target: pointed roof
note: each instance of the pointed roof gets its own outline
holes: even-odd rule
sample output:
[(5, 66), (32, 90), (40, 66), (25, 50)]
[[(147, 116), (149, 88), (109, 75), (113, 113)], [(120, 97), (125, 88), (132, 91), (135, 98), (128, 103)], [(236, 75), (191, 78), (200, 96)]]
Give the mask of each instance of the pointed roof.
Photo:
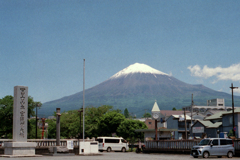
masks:
[(152, 109), (152, 112), (160, 112), (160, 110), (156, 101), (156, 99)]

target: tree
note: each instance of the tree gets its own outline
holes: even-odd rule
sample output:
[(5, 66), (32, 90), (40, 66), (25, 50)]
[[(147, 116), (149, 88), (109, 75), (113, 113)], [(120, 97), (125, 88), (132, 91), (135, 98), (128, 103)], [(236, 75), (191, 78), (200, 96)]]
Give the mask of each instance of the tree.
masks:
[(132, 140), (133, 139), (138, 138), (142, 139), (144, 137), (144, 133), (140, 132), (135, 132), (136, 129), (147, 129), (147, 127), (145, 123), (138, 120), (126, 119), (119, 125), (119, 127), (117, 129), (117, 135), (123, 137), (123, 138)]
[[(83, 131), (82, 126), (83, 119), (83, 115), (81, 112), (81, 123), (80, 120), (80, 112), (77, 111), (79, 110), (72, 110), (70, 111), (61, 113), (60, 122), (61, 139), (62, 138), (70, 138), (74, 137), (76, 138), (80, 135), (80, 131), (81, 129), (81, 136)], [(94, 107), (85, 108), (85, 137), (90, 137), (90, 138), (94, 137), (98, 137), (100, 132), (99, 129), (99, 122), (102, 116), (108, 112), (114, 107), (111, 106), (104, 105), (99, 107), (98, 108)], [(47, 120), (48, 126), (48, 137), (51, 138), (56, 138), (56, 119), (51, 119), (53, 120)], [(112, 110), (112, 112), (114, 112), (118, 113), (118, 111)]]
[(149, 113), (144, 113), (143, 117), (141, 118), (150, 118), (152, 115)]
[(125, 118), (129, 118), (130, 117), (129, 112), (127, 108), (125, 108), (124, 113)]
[(174, 107), (171, 109), (174, 111), (178, 110)]
[[(10, 95), (8, 95), (1, 99), (0, 100), (0, 136), (4, 135), (6, 139), (7, 138), (12, 138), (12, 133), (13, 115), (13, 103), (14, 97)], [(28, 118), (35, 116), (34, 108), (35, 108), (38, 103), (40, 107), (41, 106), (41, 102), (35, 102), (31, 96), (29, 96), (28, 99)], [(28, 134), (30, 133), (32, 129), (28, 121)]]
[[(85, 116), (86, 122), (85, 120), (86, 124), (85, 131), (86, 137), (98, 137), (100, 132), (99, 128), (100, 122), (101, 117), (102, 117), (107, 113), (112, 110), (113, 106), (103, 105), (102, 106), (95, 108), (97, 107), (86, 108), (86, 112)], [(118, 111), (113, 110), (114, 111), (117, 113), (120, 111), (116, 110)]]
[[(29, 119), (28, 122), (28, 136), (27, 134), (28, 139), (35, 139), (36, 137), (36, 122), (35, 118), (33, 119)], [(37, 136), (38, 138), (41, 137), (41, 131), (39, 128), (37, 131)]]
[(118, 127), (121, 123), (121, 122), (125, 120), (124, 114), (123, 116), (121, 113), (114, 112), (116, 111), (112, 111), (110, 112), (109, 112), (104, 115), (100, 118), (99, 125), (99, 130), (101, 134), (101, 136), (111, 136), (112, 133), (116, 133)]
[[(48, 119), (44, 122), (48, 123), (48, 138), (51, 139), (55, 139), (56, 137), (56, 119)], [(61, 122), (61, 119), (60, 120)], [(61, 129), (60, 130), (61, 132)]]

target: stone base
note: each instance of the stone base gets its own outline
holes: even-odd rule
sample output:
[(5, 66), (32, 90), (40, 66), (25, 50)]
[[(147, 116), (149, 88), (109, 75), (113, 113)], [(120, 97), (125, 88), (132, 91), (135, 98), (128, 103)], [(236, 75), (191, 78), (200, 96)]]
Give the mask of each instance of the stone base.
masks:
[(35, 156), (35, 149), (37, 145), (37, 143), (33, 142), (5, 142), (4, 145), (4, 154), (5, 156), (9, 155), (14, 156)]
[(67, 147), (65, 146), (52, 146), (54, 147), (49, 147), (48, 149), (50, 153), (69, 153), (69, 151)]
[(53, 147), (49, 147), (49, 150), (50, 154), (48, 155), (53, 156), (75, 156), (75, 154), (73, 153), (69, 153), (69, 151), (67, 147), (65, 146), (55, 146)]

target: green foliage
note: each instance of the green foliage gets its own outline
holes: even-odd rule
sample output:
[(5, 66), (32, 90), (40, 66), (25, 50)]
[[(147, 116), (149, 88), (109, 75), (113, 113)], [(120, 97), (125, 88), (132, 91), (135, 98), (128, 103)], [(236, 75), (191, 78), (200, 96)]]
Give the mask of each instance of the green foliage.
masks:
[[(14, 97), (10, 95), (8, 95), (1, 99), (0, 100), (0, 136), (5, 136), (5, 138), (12, 138), (12, 133), (13, 115), (13, 103)], [(34, 108), (35, 108), (38, 103), (39, 107), (42, 105), (40, 102), (34, 102), (33, 98), (30, 95), (28, 98), (28, 118), (32, 117), (30, 116), (35, 116)], [(31, 124), (30, 126), (28, 121), (28, 134), (32, 131)]]
[(118, 127), (125, 118), (121, 113), (117, 113), (117, 112), (112, 111), (110, 112), (109, 112), (104, 115), (100, 118), (99, 125), (99, 130), (101, 134), (101, 136), (111, 136), (112, 133), (116, 133), (116, 131)]
[[(86, 109), (85, 120), (86, 124), (85, 131), (86, 137), (96, 137), (98, 136), (100, 131), (99, 130), (99, 126), (101, 117), (102, 117), (114, 107), (110, 106), (104, 105), (97, 108), (93, 107), (89, 108)], [(117, 111), (113, 110), (117, 113), (119, 112), (117, 109)]]
[[(29, 139), (35, 139), (36, 137), (36, 120), (34, 119), (29, 119), (28, 122), (28, 136), (27, 134), (28, 138)], [(41, 138), (41, 129), (38, 128), (37, 133), (37, 138)]]
[[(51, 139), (55, 139), (56, 137), (56, 119), (48, 119), (44, 122), (48, 123), (48, 138)], [(60, 130), (61, 132), (61, 129)]]
[[(118, 110), (113, 110), (112, 108), (114, 107), (104, 105), (97, 108), (93, 107), (86, 108), (85, 111), (85, 139), (86, 137), (93, 138), (91, 137), (106, 136), (112, 136), (112, 133), (118, 133), (118, 129), (120, 126), (119, 133), (122, 134), (117, 136), (122, 136), (122, 135), (124, 131), (123, 127), (127, 128), (126, 132), (130, 132), (131, 134), (126, 136), (129, 137), (133, 136), (136, 137), (143, 137), (143, 133), (135, 133), (134, 130), (137, 129), (147, 128), (147, 126), (142, 122), (134, 120), (128, 121), (127, 122), (123, 114)], [(81, 136), (82, 134), (82, 125), (83, 117), (81, 114), (81, 124), (80, 121), (80, 114), (81, 113), (76, 110), (65, 112), (61, 113), (60, 124), (61, 138), (69, 138), (73, 137), (77, 138), (79, 134), (80, 130), (80, 125), (81, 127)], [(57, 120), (54, 119), (45, 121), (48, 123), (48, 138), (56, 138), (56, 121)], [(125, 135), (122, 137), (126, 137)]]
[(126, 139), (133, 139), (138, 138), (142, 139), (144, 137), (144, 133), (140, 132), (135, 132), (135, 129), (147, 129), (147, 127), (145, 123), (138, 120), (126, 119), (119, 125), (118, 129), (117, 127), (117, 132), (118, 136), (120, 136)]
[(78, 111), (77, 110), (73, 110), (73, 111), (64, 112), (61, 114), (60, 121), (60, 128), (61, 134), (59, 135), (63, 138), (70, 138), (77, 137), (79, 132), (80, 126), (80, 116)]
[[(82, 138), (83, 128), (83, 113), (81, 113), (81, 123), (80, 120), (80, 112), (77, 110), (74, 110), (70, 111), (61, 113), (60, 122), (60, 130), (61, 138), (74, 138), (72, 137), (78, 138), (78, 137)], [(114, 107), (110, 106), (104, 105), (97, 108), (93, 107), (87, 108), (85, 108), (85, 137), (97, 137), (99, 134), (99, 128), (100, 118)], [(56, 138), (56, 119), (51, 119), (53, 120), (47, 120), (48, 126), (48, 138)], [(120, 114), (119, 111), (112, 110), (114, 111), (111, 111)], [(81, 137), (80, 135), (81, 132)]]
[(7, 96), (3, 97), (5, 98), (0, 99), (0, 136), (5, 135), (5, 138), (11, 138), (12, 136), (12, 132), (13, 116), (13, 96), (9, 96), (11, 95)]
[(174, 107), (171, 109), (174, 111), (176, 111), (176, 108)]
[(152, 115), (149, 113), (144, 113), (143, 117), (141, 118), (150, 118)]
[(234, 136), (233, 135), (233, 130), (231, 130), (233, 129), (229, 130), (228, 137)]
[(127, 108), (125, 108), (124, 113), (125, 118), (129, 118), (130, 117), (129, 112)]

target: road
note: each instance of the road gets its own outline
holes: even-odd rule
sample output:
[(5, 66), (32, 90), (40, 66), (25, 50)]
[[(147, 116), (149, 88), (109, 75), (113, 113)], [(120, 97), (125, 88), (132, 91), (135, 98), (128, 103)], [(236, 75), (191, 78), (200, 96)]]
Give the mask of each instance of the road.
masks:
[[(159, 153), (153, 154), (154, 153), (149, 154), (145, 154), (139, 153), (141, 154), (137, 154), (134, 152), (128, 152), (124, 153), (120, 152), (113, 152), (107, 153), (109, 152), (104, 152), (100, 154), (102, 155), (86, 156), (52, 156), (32, 157), (12, 158), (8, 158), (0, 157), (0, 160), (33, 160), (31, 159), (38, 160), (80, 160), (78, 159), (83, 160), (147, 160), (145, 159), (154, 160), (196, 160), (196, 159), (189, 155), (185, 154), (163, 154)], [(214, 157), (212, 158), (207, 158), (210, 160), (222, 160), (229, 159), (226, 157), (220, 158)], [(234, 157), (231, 159), (239, 159), (239, 157)], [(200, 159), (204, 159), (202, 158), (197, 158)]]

